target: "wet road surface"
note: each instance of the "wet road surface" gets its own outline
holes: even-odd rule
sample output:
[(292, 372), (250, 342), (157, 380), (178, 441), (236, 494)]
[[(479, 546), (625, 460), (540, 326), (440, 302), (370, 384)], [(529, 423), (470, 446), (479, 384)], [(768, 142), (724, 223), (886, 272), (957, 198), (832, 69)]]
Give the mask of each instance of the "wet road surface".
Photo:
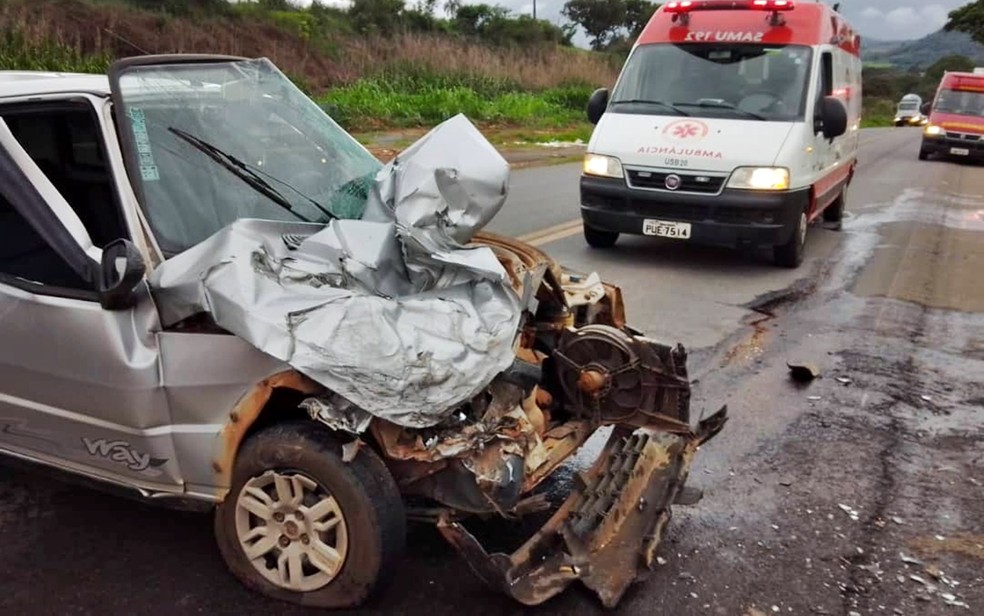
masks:
[[(577, 227), (577, 166), (551, 167), (517, 172), (511, 200), (493, 228), (512, 235), (531, 236), (561, 262), (582, 270), (596, 270), (624, 287), (631, 322), (654, 337), (691, 346), (695, 414), (728, 403), (733, 416), (725, 431), (699, 453), (690, 483), (705, 490), (704, 500), (695, 507), (677, 507), (661, 555), (666, 562), (625, 597), (619, 613), (802, 614), (939, 614), (984, 613), (984, 274), (984, 167), (916, 160), (919, 132), (901, 129), (864, 132), (860, 171), (850, 193), (849, 216), (841, 233), (817, 227), (810, 231), (807, 262), (796, 272), (775, 268), (769, 259), (668, 241), (624, 237), (611, 252), (587, 249)], [(0, 614), (125, 613), (309, 613), (250, 594), (226, 572), (212, 540), (210, 516), (168, 511), (53, 482), (38, 474), (2, 469), (0, 473), (0, 575), (4, 581)], [(359, 614), (519, 614), (523, 608), (483, 587), (428, 526), (413, 526), (406, 563), (389, 590)], [(574, 588), (534, 612), (546, 614), (601, 614), (600, 603), (586, 591)], [(478, 527), (500, 547), (515, 546), (528, 530), (503, 523)], [(824, 378), (798, 387), (787, 378), (785, 361), (815, 362)]]

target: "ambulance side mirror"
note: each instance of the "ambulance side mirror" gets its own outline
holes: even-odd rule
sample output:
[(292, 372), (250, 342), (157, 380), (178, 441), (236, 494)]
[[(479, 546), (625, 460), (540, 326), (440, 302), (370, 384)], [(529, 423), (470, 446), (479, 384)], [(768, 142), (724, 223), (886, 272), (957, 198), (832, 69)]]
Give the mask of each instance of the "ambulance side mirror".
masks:
[(607, 109), (609, 98), (609, 91), (605, 88), (601, 88), (594, 91), (589, 99), (587, 107), (587, 118), (593, 124), (597, 124)]
[(920, 109), (922, 114), (927, 115), (930, 113), (931, 107), (931, 103), (926, 102), (922, 105)]
[(819, 118), (821, 126), (820, 129), (826, 139), (833, 139), (846, 133), (848, 121), (846, 106), (837, 98), (828, 96), (821, 99)]

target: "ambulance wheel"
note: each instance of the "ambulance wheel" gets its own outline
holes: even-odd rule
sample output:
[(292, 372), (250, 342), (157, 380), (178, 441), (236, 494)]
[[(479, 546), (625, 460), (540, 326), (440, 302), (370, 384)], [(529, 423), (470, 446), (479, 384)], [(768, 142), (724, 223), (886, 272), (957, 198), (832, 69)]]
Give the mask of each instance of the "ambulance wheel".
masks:
[(823, 215), (825, 221), (834, 224), (830, 227), (834, 230), (841, 230), (846, 205), (846, 201), (848, 190), (848, 186), (846, 183), (840, 194), (834, 202), (824, 210)]
[(620, 233), (606, 231), (584, 225), (583, 230), (584, 237), (589, 246), (596, 248), (610, 248), (615, 245), (619, 237)]
[(808, 222), (806, 210), (803, 210), (793, 231), (789, 240), (785, 244), (774, 246), (774, 260), (777, 265), (788, 268), (797, 268), (803, 262), (808, 226)]

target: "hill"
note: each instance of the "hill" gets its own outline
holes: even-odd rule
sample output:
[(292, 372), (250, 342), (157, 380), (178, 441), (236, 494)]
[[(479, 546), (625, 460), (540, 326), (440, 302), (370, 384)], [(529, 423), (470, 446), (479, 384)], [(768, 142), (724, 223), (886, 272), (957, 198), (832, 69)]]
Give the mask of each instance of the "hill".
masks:
[(984, 66), (984, 46), (973, 41), (969, 35), (958, 32), (946, 32), (941, 30), (917, 40), (905, 42), (863, 41), (863, 58), (866, 64), (885, 64), (904, 69), (923, 70), (941, 58), (950, 55), (962, 55), (974, 60), (978, 66)]

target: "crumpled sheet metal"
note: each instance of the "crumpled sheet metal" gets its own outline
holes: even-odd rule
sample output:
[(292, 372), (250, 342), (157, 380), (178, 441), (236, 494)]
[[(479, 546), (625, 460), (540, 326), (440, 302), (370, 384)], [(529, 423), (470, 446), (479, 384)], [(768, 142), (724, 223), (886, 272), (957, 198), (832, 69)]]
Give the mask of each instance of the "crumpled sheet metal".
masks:
[[(449, 413), (482, 390), (514, 361), (514, 342), (523, 308), (491, 248), (463, 246), (501, 207), (506, 195), (508, 164), (462, 115), (436, 128), (379, 172), (362, 220), (334, 220), (327, 226), (252, 220), (238, 220), (196, 246), (160, 265), (150, 280), (165, 327), (199, 312), (208, 312), (220, 326), (288, 364), (367, 413), (412, 429), (437, 425)], [(344, 423), (363, 429), (368, 422), (348, 409)], [(314, 415), (330, 413), (331, 405), (309, 410)], [(285, 234), (306, 238), (290, 247)]]

